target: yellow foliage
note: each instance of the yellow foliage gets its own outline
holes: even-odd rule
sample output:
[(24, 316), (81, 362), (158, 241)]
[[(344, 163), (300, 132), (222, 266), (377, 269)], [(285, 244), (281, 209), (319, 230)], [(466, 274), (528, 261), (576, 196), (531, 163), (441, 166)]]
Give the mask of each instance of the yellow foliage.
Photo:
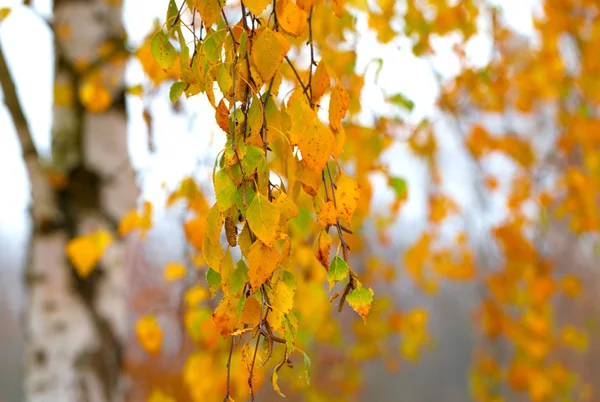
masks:
[(152, 354), (156, 354), (160, 352), (163, 336), (158, 320), (154, 315), (147, 314), (139, 318), (136, 323), (135, 329), (138, 340), (145, 351)]
[(87, 277), (93, 270), (102, 257), (105, 251), (113, 243), (113, 237), (107, 230), (98, 230), (90, 234), (72, 239), (66, 244), (65, 251), (78, 275), (82, 278)]

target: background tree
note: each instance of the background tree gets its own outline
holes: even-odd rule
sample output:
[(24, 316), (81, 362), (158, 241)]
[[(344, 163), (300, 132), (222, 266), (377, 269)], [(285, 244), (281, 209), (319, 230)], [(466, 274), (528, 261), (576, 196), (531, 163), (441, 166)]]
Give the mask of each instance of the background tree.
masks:
[[(121, 15), (121, 2), (87, 1), (58, 1), (54, 2), (53, 17), (50, 26), (54, 35), (55, 53), (55, 73), (51, 160), (43, 160), (37, 152), (6, 64), (2, 58), (2, 84), (6, 101), (18, 133), (31, 184), (33, 225), (29, 260), (27, 268), (27, 286), (25, 396), (30, 401), (120, 400), (123, 395), (122, 360), (122, 344), (126, 329), (125, 305), (124, 242), (118, 241), (112, 245), (99, 267), (92, 271), (113, 239), (119, 217), (135, 205), (137, 192), (127, 150), (124, 72), (127, 53)], [(65, 255), (65, 250), (75, 263), (71, 265)], [(88, 237), (75, 239), (84, 234)]]

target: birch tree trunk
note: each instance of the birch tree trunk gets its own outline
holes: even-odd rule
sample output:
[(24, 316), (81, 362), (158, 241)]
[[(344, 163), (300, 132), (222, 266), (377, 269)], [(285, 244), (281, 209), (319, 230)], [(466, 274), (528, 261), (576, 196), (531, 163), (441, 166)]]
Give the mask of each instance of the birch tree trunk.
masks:
[[(52, 161), (47, 164), (40, 161), (15, 93), (11, 96), (17, 104), (10, 110), (18, 133), (31, 184), (33, 225), (30, 254), (26, 272), (28, 299), (25, 320), (26, 343), (25, 380), (26, 401), (37, 402), (119, 401), (125, 398), (125, 383), (122, 371), (122, 343), (126, 333), (124, 243), (116, 240), (91, 275), (83, 279), (78, 277), (65, 255), (65, 246), (70, 239), (100, 228), (115, 232), (119, 216), (136, 206), (137, 191), (127, 149), (126, 118), (124, 95), (124, 68), (127, 55), (124, 46), (121, 1), (91, 0), (55, 0), (52, 28), (55, 33), (55, 93), (52, 134)], [(80, 100), (86, 98), (82, 91), (86, 83), (95, 83), (107, 88), (112, 98), (111, 106), (101, 112), (91, 113)], [(98, 102), (103, 94), (92, 92), (87, 101)]]

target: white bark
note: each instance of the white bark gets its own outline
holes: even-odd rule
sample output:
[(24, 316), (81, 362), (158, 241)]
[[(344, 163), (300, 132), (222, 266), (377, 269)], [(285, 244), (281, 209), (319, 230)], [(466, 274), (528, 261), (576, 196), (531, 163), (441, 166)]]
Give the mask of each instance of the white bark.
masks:
[[(54, 0), (54, 27), (70, 33), (56, 39), (57, 45), (56, 81), (74, 87), (74, 103), (70, 105), (55, 105), (53, 128), (53, 167), (70, 176), (67, 189), (56, 190), (49, 187), (45, 172), (39, 168), (39, 161), (32, 159), (27, 165), (32, 185), (34, 226), (29, 266), (27, 270), (29, 299), (26, 314), (27, 343), (25, 393), (27, 400), (33, 402), (91, 402), (118, 401), (124, 399), (121, 348), (126, 332), (124, 242), (117, 240), (105, 254), (100, 264), (87, 279), (77, 279), (65, 256), (65, 246), (70, 238), (102, 228), (114, 231), (114, 224), (123, 213), (135, 207), (137, 190), (127, 150), (126, 131), (126, 114), (122, 100), (124, 65), (98, 62), (100, 45), (109, 40), (123, 40), (123, 31), (120, 2), (100, 0)], [(102, 76), (118, 77), (112, 92), (115, 103), (107, 112), (96, 114), (86, 113), (78, 102), (76, 88), (86, 71), (75, 69), (83, 62), (94, 65), (97, 61)]]

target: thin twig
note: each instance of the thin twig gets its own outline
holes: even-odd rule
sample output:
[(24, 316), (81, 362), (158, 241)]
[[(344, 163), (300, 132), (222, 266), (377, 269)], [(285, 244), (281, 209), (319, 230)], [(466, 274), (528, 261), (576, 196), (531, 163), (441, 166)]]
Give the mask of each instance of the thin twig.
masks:
[(235, 337), (233, 335), (232, 337), (229, 352), (227, 364), (227, 376), (226, 391), (226, 395), (224, 399), (224, 402), (228, 402), (230, 399), (230, 386), (231, 364), (232, 356), (234, 345), (234, 341)]
[(262, 326), (262, 318), (264, 302), (264, 294), (261, 289), (262, 300), (259, 319), (259, 331), (257, 337), (253, 359), (251, 364), (248, 382), (250, 388), (251, 402), (255, 402), (255, 398), (253, 382), (253, 373), (254, 369), (259, 345), (260, 341)]
[(295, 75), (298, 81), (298, 82), (307, 98), (308, 101), (312, 108), (312, 100), (307, 90), (307, 88), (303, 83), (295, 67), (292, 62), (286, 54), (285, 59), (287, 61)]
[(309, 37), (310, 53), (311, 57), (309, 69), (309, 79), (307, 87), (310, 92), (310, 104), (313, 108), (313, 103), (312, 98), (313, 100), (312, 81), (312, 74), (313, 76), (312, 69), (313, 65), (317, 65), (314, 58), (314, 50), (312, 32), (312, 21), (313, 7), (311, 7), (308, 19), (309, 29)]

